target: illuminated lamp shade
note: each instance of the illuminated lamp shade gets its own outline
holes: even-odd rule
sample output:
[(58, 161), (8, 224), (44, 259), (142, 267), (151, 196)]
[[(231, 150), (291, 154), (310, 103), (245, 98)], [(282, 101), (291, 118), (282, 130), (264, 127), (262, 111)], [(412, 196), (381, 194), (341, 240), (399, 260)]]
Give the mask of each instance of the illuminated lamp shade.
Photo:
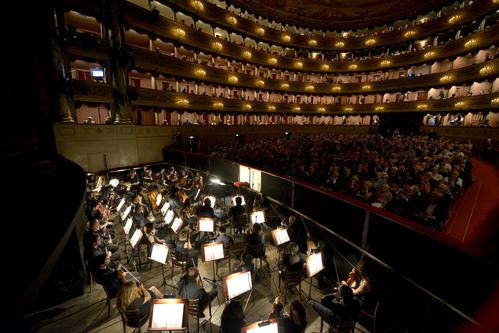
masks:
[(301, 111), (301, 108), (298, 106), (295, 107), (294, 108), (293, 106), (292, 111), (297, 112)]
[(257, 80), (255, 83), (257, 86), (262, 87), (266, 84), (265, 83), (263, 80)]
[(301, 62), (296, 62), (293, 64), (294, 68), (300, 69), (303, 68), (303, 63)]
[(353, 111), (353, 108), (351, 107), (346, 107), (345, 106), (344, 111), (349, 112)]
[(225, 105), (221, 102), (215, 102), (214, 104), (213, 102), (213, 107), (216, 109), (222, 109), (224, 106)]
[(457, 108), (461, 108), (466, 106), (466, 103), (462, 101), (455, 103), (455, 107)]
[(390, 60), (384, 60), (382, 61), (381, 61), (380, 65), (383, 66), (388, 66), (393, 62)]
[(251, 110), (252, 108), (253, 107), (249, 104), (244, 104), (243, 107), (244, 110)]
[(458, 22), (461, 18), (461, 15), (457, 14), (458, 15), (453, 15), (453, 16), (449, 18), (448, 23), (450, 24), (454, 24)]
[(410, 30), (406, 32), (405, 31), (404, 36), (406, 38), (410, 38), (416, 35), (416, 31), (412, 30)]
[(471, 48), (475, 47), (478, 43), (478, 40), (473, 38), (474, 39), (471, 39), (466, 42), (465, 41), (464, 47), (467, 48)]
[(384, 107), (382, 106), (376, 106), (375, 109), (375, 111), (383, 111), (384, 109)]
[(195, 0), (191, 1), (191, 6), (195, 9), (199, 11), (203, 11), (204, 10), (204, 6), (202, 2), (198, 0)]
[(326, 108), (324, 107), (319, 107), (317, 110), (320, 112), (325, 112), (326, 110)]
[(206, 75), (206, 71), (202, 69), (198, 68), (200, 69), (196, 69), (194, 72), (195, 75), (199, 77), (205, 77)]
[(243, 57), (247, 59), (250, 59), (252, 57), (252, 53), (249, 51), (244, 51), (242, 54)]
[(217, 51), (221, 51), (223, 48), (223, 47), (222, 43), (218, 42), (214, 42), (212, 45), (212, 48)]
[(453, 80), (453, 76), (451, 75), (445, 75), (441, 77), (440, 80), (441, 83), (447, 83)]
[(330, 70), (330, 66), (328, 64), (324, 64), (321, 66), (321, 70), (326, 71)]
[(371, 89), (371, 85), (364, 85), (363, 87), (362, 85), (362, 90), (370, 90)]
[(180, 39), (185, 37), (186, 34), (184, 30), (178, 27), (176, 28), (174, 28), (172, 32), (175, 37)]
[(343, 48), (345, 46), (345, 42), (343, 41), (339, 41), (335, 42), (334, 46), (337, 48)]
[(307, 85), (306, 87), (305, 85), (305, 90), (308, 91), (312, 91), (316, 88), (312, 85)]
[(263, 36), (265, 33), (265, 29), (261, 27), (258, 27), (255, 31), (257, 35)]
[(348, 69), (351, 70), (355, 70), (359, 67), (358, 66), (357, 64), (352, 64), (348, 66)]
[(278, 60), (274, 57), (272, 57), (268, 59), (269, 64), (275, 65), (276, 63), (277, 65)]
[(289, 42), (291, 41), (291, 37), (288, 35), (284, 35), (283, 34), (282, 39), (284, 42)]
[(227, 22), (231, 25), (237, 25), (238, 21), (237, 20), (234, 16), (228, 16), (226, 19)]
[[(492, 106), (493, 105), (499, 105), (499, 97), (497, 97), (493, 99), (491, 101)], [(499, 0), (498, 1), (497, 3), (499, 3)]]
[(374, 45), (376, 43), (376, 39), (372, 38), (369, 38), (371, 39), (367, 39), (365, 42), (365, 45), (368, 46)]
[(280, 87), (282, 88), (280, 89), (288, 89), (289, 88), (289, 84), (285, 83), (282, 83)]
[(308, 41), (308, 45), (313, 47), (317, 46), (317, 40), (313, 39), (312, 39)]
[(426, 52), (424, 55), (424, 58), (427, 59), (432, 58), (437, 54), (433, 51), (428, 51), (430, 52)]
[(487, 65), (483, 67), (479, 70), (480, 75), (487, 75), (493, 72), (495, 68), (494, 67), (493, 65)]
[(426, 104), (419, 104), (417, 107), (417, 109), (427, 109), (428, 107), (428, 105)]
[(189, 101), (186, 99), (177, 99), (175, 103), (176, 104), (181, 106), (185, 106), (189, 105)]
[(333, 88), (332, 86), (332, 91), (335, 92), (341, 91), (341, 87), (339, 86), (334, 86)]
[(275, 111), (276, 109), (276, 107), (274, 105), (270, 105), (266, 108), (270, 111)]
[(228, 82), (233, 84), (237, 84), (238, 82), (238, 77), (234, 75), (232, 75), (228, 77)]

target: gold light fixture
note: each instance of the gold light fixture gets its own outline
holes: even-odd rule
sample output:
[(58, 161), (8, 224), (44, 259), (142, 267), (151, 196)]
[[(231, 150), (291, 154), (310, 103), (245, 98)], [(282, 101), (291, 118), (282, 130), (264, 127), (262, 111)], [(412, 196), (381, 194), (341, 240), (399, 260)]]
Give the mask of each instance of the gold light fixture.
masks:
[(341, 91), (342, 87), (341, 89), (341, 86), (333, 86), (332, 89), (333, 92), (336, 92)]
[(364, 85), (362, 86), (362, 90), (370, 90), (371, 89), (371, 85), (367, 84), (368, 85)]
[(375, 44), (376, 43), (376, 39), (372, 38), (369, 39), (368, 38), (365, 42), (366, 47), (367, 46), (371, 46)]
[(243, 107), (244, 110), (251, 110), (252, 108), (253, 107), (249, 104), (244, 104)]
[(262, 80), (258, 80), (254, 83), (259, 87), (263, 87), (265, 84), (266, 83)]
[(437, 54), (433, 51), (428, 51), (430, 52), (426, 52), (424, 55), (424, 58), (427, 59), (432, 58)]
[(296, 106), (292, 108), (292, 111), (297, 112), (301, 111), (301, 108), (298, 106)]
[(317, 46), (317, 40), (313, 39), (312, 39), (308, 41), (308, 45), (313, 47)]
[(274, 105), (270, 105), (266, 108), (270, 111), (275, 111), (276, 109), (276, 107)]
[(495, 68), (494, 67), (493, 65), (487, 65), (483, 67), (479, 70), (480, 75), (487, 75), (493, 72)]
[(352, 64), (348, 66), (348, 69), (351, 70), (355, 70), (359, 67), (358, 66), (357, 64)]
[(221, 51), (223, 48), (223, 47), (222, 43), (217, 41), (218, 42), (213, 42), (212, 44), (212, 48), (217, 51)]
[(249, 51), (243, 51), (242, 55), (243, 55), (244, 58), (249, 59), (252, 57), (252, 53)]
[(353, 110), (353, 108), (351, 107), (345, 107), (343, 110), (347, 112), (352, 112)]
[(321, 70), (326, 71), (327, 71), (331, 68), (330, 67), (328, 64), (325, 64), (321, 65)]
[(450, 24), (454, 24), (458, 22), (461, 18), (461, 15), (460, 14), (456, 14), (449, 18), (448, 23)]
[(384, 107), (382, 106), (376, 106), (375, 109), (375, 111), (383, 111), (384, 109)]
[(410, 30), (406, 32), (405, 31), (404, 36), (406, 38), (410, 38), (416, 35), (416, 31), (412, 30)]
[(320, 112), (325, 112), (326, 110), (326, 108), (324, 107), (319, 107), (318, 110)]
[(441, 77), (440, 80), (441, 83), (447, 83), (453, 80), (453, 76), (451, 75), (445, 75)]
[(288, 89), (289, 88), (289, 84), (285, 83), (282, 83), (280, 87), (282, 88), (280, 89)]
[(291, 41), (291, 37), (288, 35), (284, 35), (283, 34), (282, 39), (284, 42), (289, 42)]
[(238, 82), (238, 77), (234, 75), (230, 75), (228, 78), (228, 82), (232, 84), (237, 84)]
[(296, 62), (293, 64), (294, 68), (300, 69), (303, 68), (303, 63), (301, 62)]
[(423, 110), (421, 109), (427, 109), (428, 107), (428, 105), (426, 104), (419, 104), (418, 106), (417, 104), (417, 109)]
[(205, 77), (206, 75), (206, 71), (200, 68), (199, 68), (195, 70), (194, 73), (196, 76), (201, 77)]
[(268, 63), (273, 65), (277, 64), (278, 60), (274, 57), (272, 57), (268, 59)]
[(182, 28), (176, 27), (178, 28), (174, 28), (172, 32), (175, 37), (176, 38), (181, 39), (185, 37), (186, 33)]
[(467, 48), (471, 48), (475, 47), (478, 43), (478, 40), (474, 38), (471, 39), (466, 42), (465, 41), (464, 47)]
[(257, 35), (262, 36), (265, 34), (265, 29), (261, 27), (258, 27), (255, 31)]
[(191, 2), (191, 6), (198, 11), (202, 11), (204, 10), (204, 6), (202, 2), (198, 0), (194, 0), (192, 1)]
[(339, 41), (335, 42), (334, 46), (337, 48), (343, 48), (345, 46), (345, 42), (343, 41)]
[(181, 106), (185, 106), (189, 105), (189, 101), (186, 99), (177, 99), (175, 103), (177, 105)]
[(225, 106), (224, 105), (222, 102), (214, 102), (213, 105), (214, 108), (217, 109), (221, 109)]
[(312, 91), (316, 88), (312, 85), (307, 85), (306, 87), (305, 85), (305, 90), (308, 91)]
[(499, 97), (497, 97), (493, 99), (492, 98), (491, 103), (493, 105), (498, 105), (499, 103)]
[(462, 101), (455, 103), (455, 107), (457, 108), (461, 108), (465, 106), (467, 104), (463, 101)]
[(228, 23), (233, 26), (236, 25), (237, 25), (238, 22), (236, 17), (232, 16), (227, 16), (226, 19), (227, 23)]
[(381, 61), (380, 65), (383, 66), (388, 66), (393, 62), (390, 60), (384, 60), (382, 61)]

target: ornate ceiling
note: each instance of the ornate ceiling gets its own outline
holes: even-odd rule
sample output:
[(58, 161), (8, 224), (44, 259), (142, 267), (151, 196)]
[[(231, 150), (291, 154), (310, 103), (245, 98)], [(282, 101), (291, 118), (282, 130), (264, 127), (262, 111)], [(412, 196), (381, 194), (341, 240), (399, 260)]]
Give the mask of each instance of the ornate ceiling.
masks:
[(229, 0), (234, 6), (245, 9), (249, 12), (275, 21), (303, 27), (337, 30), (345, 30), (370, 27), (375, 25), (388, 24), (400, 19), (413, 18), (420, 14), (425, 14), (434, 9), (438, 9), (456, 1), (448, 0)]

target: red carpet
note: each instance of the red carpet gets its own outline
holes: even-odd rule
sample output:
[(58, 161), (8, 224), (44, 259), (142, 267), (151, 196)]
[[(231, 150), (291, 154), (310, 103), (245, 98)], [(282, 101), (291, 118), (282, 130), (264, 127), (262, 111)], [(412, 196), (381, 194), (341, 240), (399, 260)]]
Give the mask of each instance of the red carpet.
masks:
[(452, 212), (448, 222), (444, 229), (444, 233), (451, 237), (480, 248), (486, 247), (487, 243), (497, 230), (499, 223), (499, 169), (493, 165), (473, 157), (472, 162), (474, 166), (473, 171), (473, 179), (474, 183), (467, 189)]

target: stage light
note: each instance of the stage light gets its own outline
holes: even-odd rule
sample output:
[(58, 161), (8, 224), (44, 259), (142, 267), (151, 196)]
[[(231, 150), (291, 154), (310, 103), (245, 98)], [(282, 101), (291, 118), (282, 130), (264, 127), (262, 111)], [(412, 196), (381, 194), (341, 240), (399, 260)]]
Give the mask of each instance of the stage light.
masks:
[(109, 183), (112, 187), (117, 187), (119, 184), (119, 180), (117, 179), (111, 179)]
[(210, 181), (211, 183), (219, 185), (227, 185), (220, 180), (221, 179), (216, 178), (211, 178)]

